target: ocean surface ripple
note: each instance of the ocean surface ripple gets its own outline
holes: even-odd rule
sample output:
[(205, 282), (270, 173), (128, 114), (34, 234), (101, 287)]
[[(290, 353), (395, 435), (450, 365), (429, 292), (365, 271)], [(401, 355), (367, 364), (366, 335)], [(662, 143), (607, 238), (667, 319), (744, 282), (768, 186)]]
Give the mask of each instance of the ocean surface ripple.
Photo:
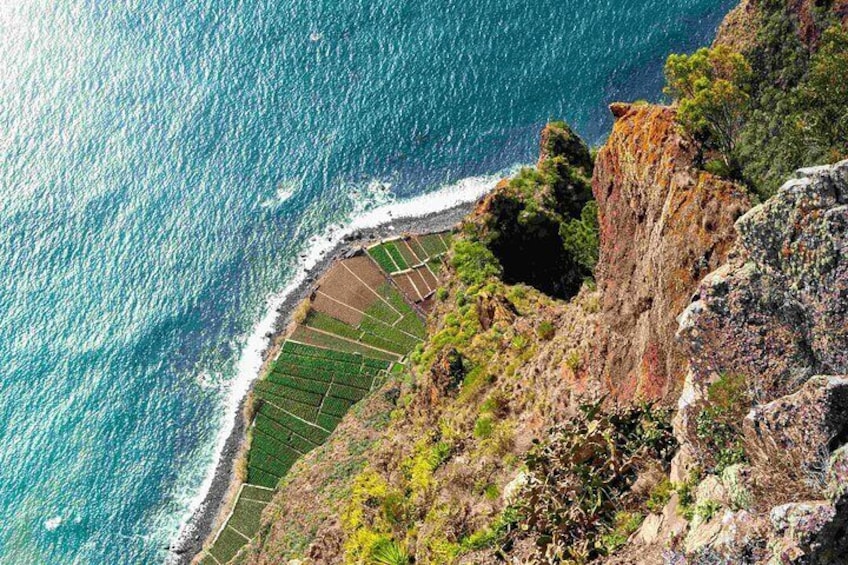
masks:
[(20, 0), (0, 3), (0, 350), (0, 564), (159, 563), (207, 484), (233, 401), (255, 375), (257, 356), (275, 298), (299, 275), (303, 259), (330, 231), (380, 206), (424, 195), (429, 210), (479, 193), (500, 171), (535, 160), (537, 131), (548, 118), (565, 118), (592, 142), (600, 142), (612, 122), (605, 105), (615, 99), (658, 99), (665, 55), (706, 43), (733, 0), (476, 0), (388, 0), (259, 0), (252, 2), (205, 0)]

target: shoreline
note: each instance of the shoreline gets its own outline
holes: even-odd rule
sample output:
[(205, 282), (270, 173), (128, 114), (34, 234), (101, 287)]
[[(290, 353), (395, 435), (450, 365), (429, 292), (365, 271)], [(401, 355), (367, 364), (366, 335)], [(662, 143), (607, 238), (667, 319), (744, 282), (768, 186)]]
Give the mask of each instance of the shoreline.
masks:
[[(264, 376), (269, 362), (286, 334), (296, 307), (311, 294), (315, 284), (331, 265), (351, 251), (381, 239), (406, 233), (415, 234), (448, 230), (456, 226), (494, 186), (493, 182), (480, 194), (473, 194), (473, 199), (454, 202), (444, 209), (426, 212), (420, 216), (408, 215), (393, 218), (391, 213), (373, 226), (355, 229), (362, 219), (354, 219), (351, 232), (344, 236), (327, 250), (320, 251), (316, 262), (304, 271), (300, 281), (291, 285), (279, 304), (275, 305), (272, 330), (262, 336), (267, 341), (261, 353), (261, 368), (237, 403), (233, 424), (221, 447), (211, 481), (201, 501), (168, 548), (166, 563), (176, 565), (189, 565), (214, 533), (222, 511), (231, 505), (235, 489), (235, 464), (245, 448), (246, 433), (248, 424), (245, 419), (245, 404), (256, 381)], [(323, 237), (332, 242), (332, 231)], [(300, 256), (301, 261), (307, 258), (305, 254)], [(437, 197), (437, 193), (428, 196)]]

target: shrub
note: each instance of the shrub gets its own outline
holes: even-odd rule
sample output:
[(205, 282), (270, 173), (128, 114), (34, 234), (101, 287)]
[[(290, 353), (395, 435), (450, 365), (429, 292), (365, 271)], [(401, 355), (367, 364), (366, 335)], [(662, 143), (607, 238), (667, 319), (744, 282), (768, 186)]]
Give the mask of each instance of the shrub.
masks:
[(801, 117), (797, 122), (805, 145), (820, 155), (823, 160), (836, 161), (848, 155), (848, 31), (839, 26), (834, 26), (825, 32), (819, 51), (812, 58), (809, 75), (799, 88), (798, 97), (798, 105), (802, 112)]
[(575, 262), (583, 267), (585, 271), (585, 276), (591, 276), (597, 263), (599, 255), (599, 230), (598, 207), (597, 202), (592, 200), (583, 207), (579, 219), (571, 219), (561, 225), (560, 232), (565, 250), (574, 258)]
[(555, 327), (550, 321), (544, 320), (539, 325), (536, 331), (538, 337), (543, 340), (549, 340), (553, 338), (556, 331)]
[(455, 269), (460, 280), (467, 285), (479, 285), (483, 283), (489, 278), (495, 276), (500, 276), (502, 270), (498, 261), (490, 250), (480, 242), (463, 239), (458, 239), (453, 246), (453, 255), (451, 259), (451, 264)]
[(670, 55), (664, 68), (667, 81), (665, 93), (679, 102), (677, 119), (685, 131), (706, 143), (720, 152), (726, 164), (730, 165), (735, 156), (735, 150), (749, 108), (752, 68), (744, 57), (725, 46), (719, 46), (712, 49), (703, 48), (690, 55)]
[(732, 177), (733, 172), (724, 160), (717, 159), (713, 159), (706, 162), (704, 166), (704, 170), (709, 173), (719, 177), (728, 178)]
[(694, 510), (694, 515), (702, 522), (707, 522), (715, 516), (722, 507), (718, 501), (712, 500), (706, 500), (697, 504)]
[(654, 513), (661, 513), (669, 501), (674, 490), (674, 487), (668, 478), (664, 478), (661, 482), (654, 486), (649, 495), (646, 505), (649, 510)]
[(474, 435), (477, 439), (486, 439), (492, 436), (493, 426), (492, 418), (487, 415), (478, 418), (475, 424)]
[[(518, 507), (521, 518), (521, 529), (536, 536), (537, 542), (548, 556), (564, 561), (571, 560), (582, 562), (603, 554), (605, 547), (603, 536), (615, 533), (620, 525), (615, 517), (638, 504), (629, 491), (637, 476), (642, 462), (649, 460), (669, 461), (675, 446), (666, 410), (654, 412), (648, 407), (633, 408), (602, 414), (600, 402), (583, 404), (574, 418), (554, 428), (546, 444), (537, 443), (527, 456), (528, 480), (522, 490)], [(614, 535), (606, 541), (617, 541)]]
[(715, 473), (719, 474), (729, 466), (746, 462), (747, 458), (744, 449), (741, 432), (742, 421), (750, 405), (746, 379), (742, 376), (724, 374), (708, 387), (709, 404), (696, 416), (696, 437), (701, 443), (704, 461), (713, 465)]
[(405, 565), (409, 564), (411, 560), (409, 555), (396, 541), (386, 539), (381, 541), (374, 547), (371, 558), (372, 562), (376, 565)]
[(619, 512), (615, 515), (611, 531), (601, 536), (600, 543), (598, 548), (603, 555), (610, 555), (620, 548), (625, 545), (628, 539), (640, 526), (644, 518), (641, 514), (633, 512)]

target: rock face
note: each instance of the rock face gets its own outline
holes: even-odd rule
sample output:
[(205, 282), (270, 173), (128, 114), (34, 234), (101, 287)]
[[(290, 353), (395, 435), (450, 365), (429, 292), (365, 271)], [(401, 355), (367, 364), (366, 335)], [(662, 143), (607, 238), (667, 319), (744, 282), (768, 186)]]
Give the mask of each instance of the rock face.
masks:
[(598, 346), (592, 371), (617, 400), (624, 401), (634, 398), (661, 399), (678, 390), (685, 374), (686, 357), (673, 338), (677, 329), (676, 314), (683, 309), (703, 276), (720, 265), (735, 237), (733, 222), (750, 207), (742, 188), (694, 168), (694, 161), (697, 148), (678, 132), (674, 109), (656, 106), (616, 104), (611, 108), (617, 119), (609, 140), (598, 156), (593, 181), (593, 191), (599, 206), (601, 237), (600, 257), (596, 277), (603, 299)]
[(702, 281), (698, 297), (680, 317), (680, 335), (690, 354), (695, 386), (703, 385), (722, 373), (746, 376), (756, 402), (766, 403), (793, 392), (814, 374), (848, 375), (848, 236), (848, 165), (847, 161), (835, 166), (799, 171), (799, 177), (786, 183), (774, 198), (750, 211), (737, 222), (739, 240), (730, 262)]
[[(677, 438), (693, 458), (703, 460), (704, 445), (696, 440), (704, 414), (716, 414), (716, 400), (708, 398), (710, 386), (730, 374), (742, 379), (752, 406), (741, 427), (746, 463), (740, 470), (754, 477), (755, 488), (744, 504), (729, 504), (723, 522), (756, 534), (730, 540), (721, 536), (687, 548), (688, 557), (753, 555), (751, 562), (788, 563), (843, 563), (848, 550), (848, 499), (844, 485), (848, 472), (845, 445), (848, 441), (848, 231), (848, 160), (836, 165), (803, 170), (783, 186), (775, 197), (745, 214), (735, 225), (739, 236), (728, 263), (705, 278), (695, 299), (680, 317), (679, 337), (689, 353), (691, 364), (676, 423)], [(693, 524), (690, 540), (705, 525)]]

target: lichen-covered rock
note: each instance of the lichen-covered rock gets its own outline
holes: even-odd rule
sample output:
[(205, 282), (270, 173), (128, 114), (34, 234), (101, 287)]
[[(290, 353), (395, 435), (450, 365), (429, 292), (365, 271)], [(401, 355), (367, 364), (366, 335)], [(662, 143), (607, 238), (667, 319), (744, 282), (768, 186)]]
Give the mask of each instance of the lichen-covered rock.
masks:
[(752, 482), (752, 472), (749, 466), (741, 464), (738, 464), (727, 467), (721, 474), (721, 481), (726, 493), (726, 500), (731, 509), (736, 510), (745, 510), (751, 507), (753, 503)]
[[(698, 441), (708, 419), (737, 413), (746, 406), (721, 406), (721, 398), (710, 398), (715, 385), (741, 381), (752, 410), (740, 420), (746, 464), (727, 467), (720, 477), (723, 489), (721, 529), (712, 521), (693, 521), (682, 552), (692, 559), (746, 556), (742, 563), (844, 563), (848, 550), (848, 504), (842, 484), (848, 477), (848, 450), (841, 448), (848, 438), (848, 328), (848, 161), (836, 165), (802, 170), (771, 199), (742, 216), (736, 224), (738, 240), (725, 265), (705, 277), (694, 300), (679, 317), (679, 337), (691, 360), (674, 427), (687, 460), (709, 460), (709, 442)], [(717, 492), (711, 476), (695, 492)], [(708, 428), (730, 434), (734, 428)]]
[(846, 537), (846, 521), (844, 508), (841, 512), (827, 501), (792, 503), (779, 506), (771, 510), (770, 517), (775, 537), (771, 545), (773, 555), (769, 563), (782, 564), (796, 564), (817, 563), (838, 564), (845, 563), (846, 551), (848, 551), (848, 537)]
[(746, 452), (753, 465), (766, 469), (774, 469), (777, 462), (784, 462), (791, 467), (791, 471), (800, 475), (815, 476), (823, 470), (831, 442), (843, 438), (848, 427), (848, 378), (818, 376), (811, 379), (797, 392), (753, 409), (745, 419), (744, 428)]
[(591, 372), (602, 381), (617, 400), (624, 401), (633, 398), (658, 399), (679, 391), (685, 374), (685, 354), (674, 341), (677, 324), (674, 318), (685, 306), (703, 276), (720, 265), (735, 237), (734, 222), (749, 206), (749, 201), (739, 186), (698, 170), (694, 166), (697, 146), (681, 134), (675, 122), (675, 109), (660, 106), (615, 104), (612, 110), (617, 119), (612, 134), (596, 160), (593, 191), (599, 206), (601, 245), (596, 278), (603, 295), (599, 340)]
[(830, 501), (837, 504), (845, 502), (848, 498), (848, 445), (844, 445), (835, 451), (831, 456), (828, 463), (826, 475), (827, 487), (826, 493)]
[(848, 161), (834, 166), (800, 171), (798, 177), (785, 184), (774, 198), (750, 211), (738, 220), (739, 243), (728, 264), (704, 279), (697, 298), (681, 316), (679, 336), (689, 350), (695, 390), (719, 374), (739, 374), (747, 376), (756, 401), (764, 404), (793, 392), (814, 374), (848, 374), (848, 254)]

